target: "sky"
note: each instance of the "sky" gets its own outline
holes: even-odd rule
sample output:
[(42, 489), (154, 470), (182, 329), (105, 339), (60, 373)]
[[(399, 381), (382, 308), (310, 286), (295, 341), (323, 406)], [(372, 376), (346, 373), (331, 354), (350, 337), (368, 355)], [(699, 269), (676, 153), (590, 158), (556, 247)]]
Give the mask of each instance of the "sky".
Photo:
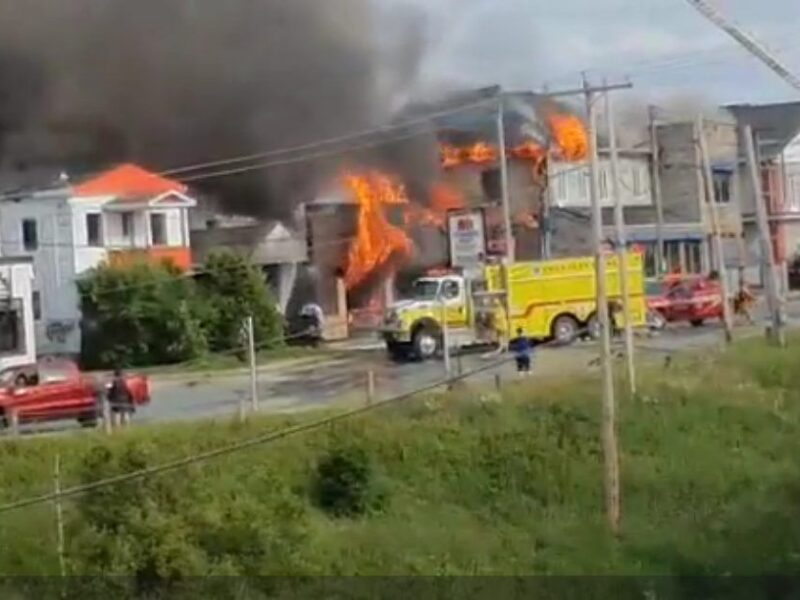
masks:
[[(635, 86), (632, 95), (654, 101), (668, 97), (693, 97), (719, 104), (746, 102), (768, 102), (800, 99), (800, 93), (790, 87), (683, 0), (391, 0), (400, 4), (415, 4), (427, 14), (428, 45), (421, 75), (423, 86), (443, 81), (459, 85), (499, 84), (508, 89), (572, 88), (580, 83), (580, 73), (585, 70), (592, 80), (629, 78)], [(800, 0), (712, 0), (726, 15), (767, 45), (787, 66), (800, 75)]]

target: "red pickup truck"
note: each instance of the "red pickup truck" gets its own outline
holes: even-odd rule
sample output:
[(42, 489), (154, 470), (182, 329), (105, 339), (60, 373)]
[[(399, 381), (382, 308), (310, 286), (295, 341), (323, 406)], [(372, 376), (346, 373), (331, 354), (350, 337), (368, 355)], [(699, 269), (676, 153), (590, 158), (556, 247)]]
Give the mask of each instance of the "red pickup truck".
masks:
[[(101, 400), (110, 382), (102, 382), (89, 375), (82, 373), (74, 362), (61, 359), (40, 360), (36, 365), (34, 373), (28, 372), (22, 378), (18, 370), (10, 370), (0, 374), (0, 428), (9, 425), (11, 415), (15, 413), (20, 423), (77, 419), (83, 426), (94, 426), (102, 415)], [(127, 375), (126, 381), (136, 406), (149, 404), (151, 392), (149, 378), (143, 375)]]
[(723, 313), (723, 303), (720, 282), (702, 277), (682, 277), (654, 283), (648, 285), (647, 293), (648, 315), (648, 323), (652, 329), (662, 329), (667, 323), (682, 322), (687, 322), (696, 327), (702, 326), (708, 320), (722, 319)]

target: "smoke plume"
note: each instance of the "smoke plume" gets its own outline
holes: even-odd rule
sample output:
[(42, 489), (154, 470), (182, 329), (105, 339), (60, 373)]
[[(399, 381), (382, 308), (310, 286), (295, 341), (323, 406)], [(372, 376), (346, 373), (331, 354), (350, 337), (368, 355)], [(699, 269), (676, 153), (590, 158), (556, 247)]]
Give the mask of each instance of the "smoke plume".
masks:
[[(89, 171), (122, 161), (134, 161), (156, 170), (290, 146), (366, 128), (386, 120), (403, 94), (413, 83), (425, 41), (419, 15), (406, 12), (396, 15), (390, 27), (377, 29), (370, 0), (29, 0), (0, 3), (0, 162), (5, 170), (50, 165), (72, 173)], [(308, 164), (267, 170), (201, 184), (237, 209), (259, 214), (285, 215), (314, 188), (326, 165), (311, 169)]]

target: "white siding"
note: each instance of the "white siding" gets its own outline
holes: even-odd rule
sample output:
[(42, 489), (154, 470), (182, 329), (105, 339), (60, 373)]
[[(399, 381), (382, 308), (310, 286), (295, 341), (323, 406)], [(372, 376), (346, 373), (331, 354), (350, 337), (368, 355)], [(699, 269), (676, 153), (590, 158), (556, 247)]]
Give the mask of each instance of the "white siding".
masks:
[(33, 269), (31, 264), (27, 262), (14, 263), (6, 262), (0, 265), (0, 279), (2, 283), (0, 287), (0, 296), (4, 301), (9, 298), (18, 301), (21, 311), (18, 316), (22, 321), (22, 343), (17, 352), (0, 354), (0, 371), (10, 368), (33, 364), (36, 358), (36, 344), (33, 317), (32, 300)]
[[(549, 175), (553, 192), (553, 203), (559, 207), (585, 208), (590, 206), (589, 183), (589, 168), (587, 163), (554, 163), (550, 167)], [(648, 206), (652, 204), (650, 168), (648, 159), (630, 158), (619, 158), (620, 192), (624, 206)], [(606, 159), (600, 159), (599, 188), (602, 206), (612, 207), (614, 203), (610, 161)]]
[[(41, 300), (42, 319), (34, 325), (39, 353), (61, 352), (77, 353), (80, 348), (78, 293), (74, 282), (77, 260), (76, 252), (73, 246), (75, 237), (72, 211), (65, 192), (51, 192), (14, 202), (0, 202), (0, 236), (3, 256), (33, 256), (34, 290), (39, 292)], [(36, 219), (39, 247), (35, 252), (25, 252), (22, 242), (22, 223), (23, 219)]]
[[(75, 274), (80, 275), (98, 266), (108, 258), (106, 247), (92, 247), (88, 246), (87, 215), (94, 213), (102, 213), (103, 200), (92, 201), (82, 200), (72, 200), (73, 228), (73, 238), (75, 242)], [(106, 235), (104, 222), (102, 234)]]

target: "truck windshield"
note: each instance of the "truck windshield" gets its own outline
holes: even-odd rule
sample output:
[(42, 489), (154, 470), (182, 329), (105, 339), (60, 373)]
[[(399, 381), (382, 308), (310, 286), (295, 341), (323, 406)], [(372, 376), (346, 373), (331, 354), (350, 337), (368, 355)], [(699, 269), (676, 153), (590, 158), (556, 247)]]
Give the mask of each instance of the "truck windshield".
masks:
[(413, 298), (417, 300), (434, 300), (437, 298), (439, 290), (440, 282), (436, 280), (419, 280), (414, 282), (413, 293)]

